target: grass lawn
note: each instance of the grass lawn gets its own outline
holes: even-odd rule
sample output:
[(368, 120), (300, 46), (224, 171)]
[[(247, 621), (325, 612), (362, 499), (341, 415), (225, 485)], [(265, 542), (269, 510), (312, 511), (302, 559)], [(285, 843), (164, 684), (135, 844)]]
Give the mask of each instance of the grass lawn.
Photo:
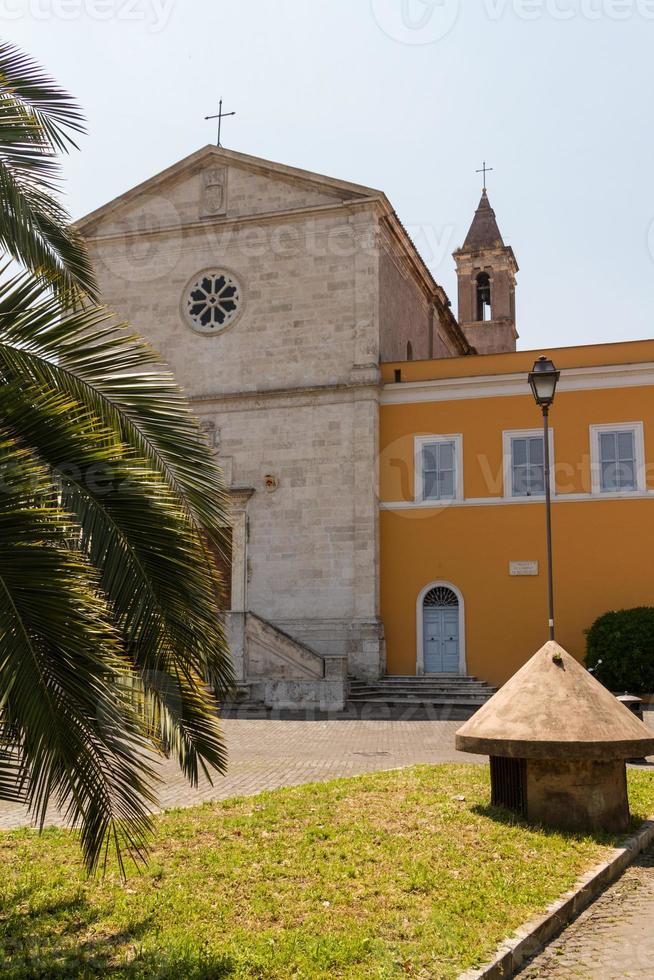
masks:
[[(148, 868), (123, 883), (112, 866), (104, 879), (86, 879), (73, 834), (60, 830), (0, 832), (0, 973), (5, 979), (113, 976), (135, 978), (378, 978), (395, 977), (448, 978), (489, 957), (500, 940), (572, 885), (578, 875), (600, 860), (615, 840), (544, 832), (487, 807), (488, 769), (474, 765), (425, 766), (291, 788), (162, 815)], [(634, 770), (628, 774), (634, 826), (654, 810), (654, 776)]]

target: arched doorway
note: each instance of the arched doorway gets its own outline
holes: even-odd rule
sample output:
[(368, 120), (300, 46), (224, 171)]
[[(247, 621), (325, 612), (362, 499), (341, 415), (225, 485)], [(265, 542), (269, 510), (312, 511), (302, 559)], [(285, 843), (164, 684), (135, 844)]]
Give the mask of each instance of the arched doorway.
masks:
[(417, 629), (418, 633), (417, 674), (465, 673), (464, 625), (463, 600), (460, 591), (449, 583), (438, 582), (431, 584), (421, 591), (418, 602)]

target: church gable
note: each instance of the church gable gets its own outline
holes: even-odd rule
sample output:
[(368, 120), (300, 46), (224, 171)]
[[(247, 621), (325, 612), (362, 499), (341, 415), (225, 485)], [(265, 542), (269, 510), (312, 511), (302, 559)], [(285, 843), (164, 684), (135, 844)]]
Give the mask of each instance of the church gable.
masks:
[(200, 222), (221, 219), (238, 219), (246, 216), (336, 205), (348, 201), (379, 196), (379, 192), (362, 186), (340, 181), (215, 147), (206, 147), (110, 202), (79, 221), (76, 226), (88, 238), (100, 236), (174, 229)]
[(227, 190), (226, 217), (239, 217), (245, 215), (337, 204), (343, 203), (344, 197), (332, 191), (298, 181), (290, 181), (266, 174), (260, 174), (232, 166), (226, 169)]

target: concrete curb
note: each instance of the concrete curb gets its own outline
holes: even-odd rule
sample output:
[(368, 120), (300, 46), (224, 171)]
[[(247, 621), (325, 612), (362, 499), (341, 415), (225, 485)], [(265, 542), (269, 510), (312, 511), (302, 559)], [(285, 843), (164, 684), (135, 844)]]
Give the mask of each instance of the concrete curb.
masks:
[(571, 890), (550, 906), (544, 915), (536, 917), (523, 925), (507, 940), (499, 946), (493, 959), (483, 967), (469, 970), (460, 975), (458, 980), (508, 980), (531, 957), (590, 905), (604, 889), (615, 881), (635, 858), (654, 841), (654, 815), (643, 823), (638, 832), (621, 846), (614, 849), (608, 860), (597, 865), (577, 881)]

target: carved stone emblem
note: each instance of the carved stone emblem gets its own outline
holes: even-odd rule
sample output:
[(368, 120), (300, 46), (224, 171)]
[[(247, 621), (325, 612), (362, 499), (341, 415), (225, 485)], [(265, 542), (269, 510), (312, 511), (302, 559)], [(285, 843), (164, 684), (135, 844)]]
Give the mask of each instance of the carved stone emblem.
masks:
[(202, 172), (202, 193), (200, 205), (201, 216), (211, 216), (222, 215), (226, 214), (227, 196), (227, 167), (213, 167)]
[(220, 429), (217, 428), (215, 422), (208, 420), (204, 420), (200, 422), (200, 427), (211, 448), (219, 448), (220, 442)]

